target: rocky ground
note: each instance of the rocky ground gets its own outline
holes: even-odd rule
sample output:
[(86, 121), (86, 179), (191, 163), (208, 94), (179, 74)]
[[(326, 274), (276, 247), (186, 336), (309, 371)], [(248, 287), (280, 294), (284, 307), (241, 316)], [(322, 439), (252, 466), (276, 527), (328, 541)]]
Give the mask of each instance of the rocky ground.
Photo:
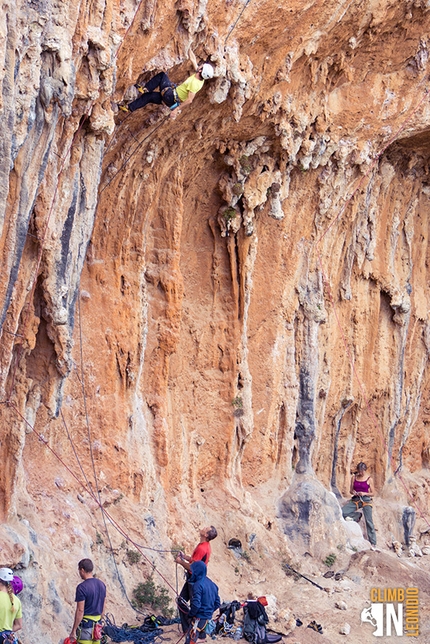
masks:
[[(215, 563), (211, 565), (217, 572), (212, 575), (221, 588), (222, 600), (244, 599), (249, 589), (268, 596), (269, 605), (267, 611), (271, 618), (269, 628), (284, 633), (283, 641), (294, 644), (316, 644), (325, 642), (335, 644), (359, 644), (372, 641), (373, 625), (361, 622), (361, 612), (369, 602), (371, 588), (404, 588), (415, 585), (420, 590), (420, 634), (418, 638), (412, 637), (383, 636), (377, 641), (386, 642), (394, 641), (399, 643), (416, 642), (427, 644), (430, 640), (430, 557), (416, 559), (398, 558), (392, 550), (383, 548), (376, 552), (368, 551), (345, 557), (340, 557), (331, 570), (341, 573), (341, 579), (337, 581), (323, 577), (328, 569), (322, 562), (303, 560), (301, 567), (304, 575), (325, 589), (320, 590), (305, 580), (285, 575), (277, 563), (265, 559), (264, 568), (254, 566), (255, 554), (251, 554), (250, 560), (242, 569), (242, 580), (234, 585), (227, 574), (223, 579), (219, 576), (220, 566)], [(176, 642), (180, 635), (177, 626), (162, 629), (169, 642)], [(313, 631), (306, 626), (314, 620), (322, 626), (322, 634)], [(346, 623), (350, 626), (349, 634), (340, 634)], [(296, 627), (296, 619), (300, 619), (304, 625)], [(239, 624), (242, 614), (239, 610), (237, 620)], [(217, 640), (226, 640), (218, 635)]]

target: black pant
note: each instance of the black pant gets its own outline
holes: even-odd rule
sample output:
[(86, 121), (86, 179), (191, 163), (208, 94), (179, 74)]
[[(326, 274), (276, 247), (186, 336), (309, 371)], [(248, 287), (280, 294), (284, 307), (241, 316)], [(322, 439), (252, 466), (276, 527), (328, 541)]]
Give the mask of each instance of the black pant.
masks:
[(181, 597), (187, 602), (189, 602), (191, 598), (191, 592), (192, 590), (189, 581), (191, 577), (191, 573), (187, 572), (186, 571), (185, 577), (185, 581), (181, 591), (179, 595)]
[[(175, 102), (175, 96), (173, 90), (173, 85), (166, 73), (161, 72), (146, 82), (145, 87), (148, 91), (141, 95), (127, 106), (132, 113), (148, 104), (159, 104), (163, 103), (169, 107), (171, 107)], [(166, 89), (162, 96), (161, 91)], [(160, 91), (155, 91), (158, 87)]]
[(191, 576), (187, 571), (186, 575), (186, 579), (178, 598), (178, 603), (179, 615), (183, 632), (186, 633), (188, 630), (190, 625), (190, 621), (188, 617), (189, 606), (185, 603), (190, 601), (191, 597), (191, 590), (188, 579), (189, 580)]
[[(181, 596), (179, 596), (178, 606), (180, 619), (183, 632), (186, 635), (185, 644), (190, 644), (190, 640), (194, 641), (198, 639), (202, 640), (206, 639), (206, 635), (205, 628), (208, 620), (204, 618), (200, 618), (196, 617), (192, 618), (189, 615), (189, 607), (185, 606), (185, 602), (180, 601)], [(192, 632), (193, 622), (196, 627), (196, 631)]]

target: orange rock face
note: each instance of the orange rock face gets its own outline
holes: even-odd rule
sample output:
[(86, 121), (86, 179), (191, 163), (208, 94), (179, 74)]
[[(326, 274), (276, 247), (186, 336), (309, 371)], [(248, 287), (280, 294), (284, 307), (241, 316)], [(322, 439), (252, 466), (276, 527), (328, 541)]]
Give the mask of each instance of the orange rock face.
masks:
[[(196, 526), (213, 523), (219, 527), (218, 558), (230, 536), (261, 544), (260, 557), (289, 557), (295, 542), (278, 506), (291, 486), (299, 499), (301, 481), (314, 480), (320, 500), (330, 491), (348, 498), (351, 468), (360, 460), (366, 460), (380, 498), (374, 504), (380, 540), (386, 532), (403, 539), (402, 509), (409, 504), (415, 508), (417, 537), (429, 527), (429, 324), (428, 279), (429, 136), (428, 53), (429, 9), (425, 1), (352, 3), (188, 2), (163, 7), (150, 0), (138, 4), (103, 1), (94, 4), (10, 5), (2, 28), (2, 127), (0, 256), (2, 265), (0, 379), (2, 470), (0, 485), (0, 554), (4, 565), (23, 565), (27, 585), (51, 600), (45, 612), (33, 609), (34, 628), (57, 637), (71, 620), (76, 561), (91, 554), (114, 589), (117, 580), (110, 570), (112, 549), (129, 588), (135, 575), (125, 554), (131, 541), (161, 550), (192, 541)], [(111, 103), (136, 96), (133, 85), (164, 69), (176, 84), (191, 73), (188, 51), (214, 65), (215, 75), (174, 120), (165, 107), (149, 106), (128, 116), (114, 113)], [(304, 529), (310, 554), (321, 557), (332, 532), (329, 518), (324, 525)], [(151, 560), (172, 577), (172, 559), (154, 552)], [(120, 530), (109, 529), (109, 542), (98, 506), (102, 505)], [(337, 542), (347, 538), (335, 512)], [(225, 586), (243, 593), (233, 572)], [(141, 564), (140, 574), (149, 575), (150, 565)], [(49, 567), (57, 569), (50, 587)]]

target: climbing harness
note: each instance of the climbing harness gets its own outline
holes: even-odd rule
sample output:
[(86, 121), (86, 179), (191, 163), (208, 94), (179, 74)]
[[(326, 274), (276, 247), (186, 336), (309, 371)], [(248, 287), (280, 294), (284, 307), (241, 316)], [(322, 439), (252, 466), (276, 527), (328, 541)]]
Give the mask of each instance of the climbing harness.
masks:
[(372, 507), (372, 502), (363, 501), (363, 499), (359, 497), (353, 496), (351, 499), (352, 502), (355, 503), (356, 507), (356, 511), (363, 508), (363, 507), (368, 506)]
[[(100, 503), (93, 491), (85, 485), (67, 464), (61, 456), (50, 446), (48, 441), (36, 430), (14, 404), (10, 401), (4, 401), (21, 419), (33, 432), (36, 436), (64, 467), (80, 486), (86, 490), (94, 502), (99, 506)], [(140, 552), (146, 561), (152, 568), (163, 580), (168, 587), (175, 592), (174, 588), (166, 578), (156, 567), (141, 550), (136, 543), (114, 519), (104, 507), (103, 510), (104, 514), (114, 528), (130, 543)]]
[[(50, 446), (46, 440), (35, 429), (20, 412), (16, 405), (12, 403), (10, 399), (15, 387), (15, 379), (17, 367), (23, 351), (22, 344), (16, 352), (14, 364), (12, 370), (11, 386), (8, 392), (6, 400), (0, 402), (0, 404), (5, 404), (14, 411), (22, 420), (35, 434), (39, 439), (54, 455), (62, 464), (82, 487), (87, 490), (91, 497), (101, 509), (109, 541), (110, 539), (106, 524), (106, 519), (126, 538), (127, 542), (132, 543), (141, 552), (141, 547), (136, 544), (114, 520), (103, 507), (101, 501), (99, 494), (92, 447), (91, 434), (89, 430), (89, 435), (91, 451), (91, 458), (94, 470), (95, 488), (97, 491), (97, 497), (93, 490), (93, 487), (87, 479), (80, 463), (81, 470), (87, 485), (85, 485)], [(54, 207), (59, 189), (59, 185), (62, 174), (66, 166), (66, 161), (82, 127), (88, 118), (91, 109), (93, 105), (93, 102), (88, 108), (81, 121), (63, 158), (62, 158), (52, 199), (44, 229), (40, 241), (40, 246), (35, 270), (34, 272), (35, 276), (28, 302), (32, 302), (34, 298), (34, 293), (40, 268), (44, 247), (44, 243), (48, 230), (50, 220)], [(330, 224), (317, 242), (317, 248), (319, 251), (319, 244), (335, 222), (339, 219), (354, 196), (361, 187), (362, 183), (369, 174), (383, 153), (387, 148), (406, 127), (409, 121), (418, 110), (429, 91), (425, 89), (425, 95), (416, 108), (405, 122), (382, 149), (376, 157), (368, 171), (363, 177), (349, 197), (347, 201), (334, 220)], [(106, 189), (149, 137), (153, 135), (158, 128), (163, 124), (168, 117), (166, 117), (158, 123), (156, 127), (141, 141), (137, 145), (118, 171), (114, 175), (106, 185), (100, 190), (100, 194)], [(326, 276), (325, 276), (322, 264), (321, 255), (318, 256), (322, 271), (324, 287), (329, 290), (329, 296), (334, 307), (335, 305)], [(250, 1), (251, 0), (247, 0), (236, 21), (228, 33), (224, 44), (226, 44), (228, 39), (238, 23)], [(300, 573), (291, 568), (288, 564), (285, 564), (290, 570), (321, 590), (325, 590), (323, 588)], [(351, 360), (354, 374), (362, 391), (363, 389), (361, 382), (357, 375), (354, 363), (350, 354), (349, 348), (347, 346), (347, 353)], [(82, 379), (85, 413), (88, 425), (89, 425), (88, 412), (86, 402), (85, 390)], [(411, 494), (399, 472), (397, 476), (411, 499)], [(133, 24), (143, 0), (140, 0), (139, 4), (132, 22), (127, 30), (126, 35)], [(151, 639), (137, 640), (128, 640), (145, 643), (155, 641), (151, 632)], [(163, 578), (167, 585), (174, 589), (155, 567), (151, 562), (149, 562), (153, 568)], [(336, 319), (340, 328), (343, 339), (346, 343), (345, 337), (336, 312), (335, 313)], [(417, 506), (413, 498), (411, 503), (417, 508), (420, 515), (425, 518), (424, 514)], [(124, 40), (123, 40), (115, 55), (117, 57)], [(370, 401), (367, 400), (367, 406), (371, 412)], [(81, 356), (82, 375), (83, 373), (83, 356)], [(122, 586), (122, 582), (118, 571), (118, 577)], [(65, 425), (65, 419), (61, 412), (63, 422)], [(369, 503), (364, 501), (364, 505), (372, 505)], [(115, 641), (123, 641), (115, 639), (111, 638)], [(116, 569), (117, 567), (116, 562), (114, 558)], [(143, 636), (148, 635), (142, 632)], [(23, 334), (14, 334), (22, 336)]]
[(166, 87), (162, 89), (160, 93), (161, 93), (162, 97), (164, 97), (167, 92), (172, 91), (174, 100), (173, 104), (169, 106), (165, 102), (164, 104), (172, 111), (177, 108), (180, 104), (181, 102), (177, 93), (176, 87), (177, 86), (173, 84), (170, 86)]
[(207, 627), (209, 620), (203, 620), (198, 618), (194, 618), (189, 632), (190, 636), (190, 644), (196, 644), (199, 637), (199, 634), (205, 631)]
[[(130, 601), (128, 597), (116, 563), (112, 544), (106, 522), (106, 517), (116, 529), (131, 543), (134, 543), (125, 532), (110, 516), (102, 505), (96, 473), (93, 451), (93, 442), (91, 436), (84, 382), (84, 377), (82, 345), (82, 329), (80, 323), (81, 369), (81, 382), (91, 459), (94, 477), (94, 488), (86, 476), (71, 437), (67, 429), (68, 436), (86, 484), (85, 486), (54, 450), (48, 444), (44, 438), (27, 420), (10, 400), (15, 387), (16, 371), (23, 352), (23, 344), (19, 346), (15, 354), (15, 358), (12, 368), (11, 384), (5, 401), (0, 401), (0, 404), (5, 404), (15, 412), (32, 430), (42, 443), (49, 448), (54, 455), (77, 481), (90, 495), (101, 509), (105, 529), (119, 582), (126, 598), (133, 609), (137, 610)], [(28, 322), (28, 310), (33, 300), (44, 249), (44, 244), (48, 231), (50, 221), (59, 190), (60, 180), (65, 169), (67, 160), (82, 128), (87, 120), (95, 102), (91, 102), (82, 116), (78, 127), (63, 157), (59, 157), (61, 161), (50, 206), (41, 237), (38, 237), (39, 248), (30, 295), (23, 316), (24, 330)], [(132, 21), (127, 30), (123, 40), (115, 55), (117, 57), (127, 34), (133, 25), (137, 14), (142, 3), (140, 0)], [(141, 551), (141, 553), (169, 587), (176, 591), (167, 580), (156, 568)], [(25, 334), (11, 333), (17, 337), (25, 337)], [(61, 415), (64, 426), (67, 427), (62, 410)], [(80, 304), (78, 300), (79, 317), (80, 319)], [(145, 138), (138, 147), (146, 140)], [(159, 128), (160, 124), (153, 131)]]
[(18, 639), (16, 634), (12, 631), (5, 630), (5, 631), (0, 632), (0, 644), (16, 644), (18, 643)]
[[(88, 410), (87, 399), (85, 387), (84, 361), (83, 350), (81, 311), (80, 298), (78, 298), (78, 317), (79, 339), (79, 349), (81, 373), (79, 379), (81, 386), (84, 405), (85, 419), (87, 430), (91, 461), (98, 504), (101, 511), (104, 528), (108, 541), (111, 555), (115, 570), (122, 592), (128, 603), (136, 612), (143, 614), (139, 609), (135, 607), (129, 598), (117, 564), (111, 539), (106, 520), (105, 511), (102, 502), (98, 482), (93, 451), (93, 444), (89, 419)], [(76, 449), (72, 443), (74, 454), (86, 481), (90, 489), (92, 489), (85, 475)], [(67, 430), (69, 440), (72, 444), (70, 433)], [(62, 415), (63, 424), (65, 424), (63, 413)]]
[(102, 636), (102, 625), (100, 622), (101, 616), (86, 616), (85, 614), (77, 629), (77, 640), (90, 641), (99, 641)]
[(164, 97), (164, 96), (167, 92), (172, 91), (176, 102), (180, 101), (177, 93), (175, 84), (164, 88), (160, 92), (162, 97)]

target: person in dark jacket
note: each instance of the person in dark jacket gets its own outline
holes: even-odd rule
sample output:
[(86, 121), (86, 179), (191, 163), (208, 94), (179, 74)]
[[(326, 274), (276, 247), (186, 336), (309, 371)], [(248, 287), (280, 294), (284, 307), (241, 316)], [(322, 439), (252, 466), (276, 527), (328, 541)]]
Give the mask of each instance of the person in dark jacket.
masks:
[(205, 628), (208, 622), (212, 617), (214, 611), (220, 607), (220, 600), (217, 585), (207, 577), (207, 569), (206, 564), (202, 561), (195, 561), (190, 565), (191, 575), (189, 582), (191, 589), (191, 599), (189, 609), (183, 600), (179, 607), (182, 627), (185, 634), (186, 632), (186, 644), (194, 642), (198, 639), (205, 639), (206, 635)]

